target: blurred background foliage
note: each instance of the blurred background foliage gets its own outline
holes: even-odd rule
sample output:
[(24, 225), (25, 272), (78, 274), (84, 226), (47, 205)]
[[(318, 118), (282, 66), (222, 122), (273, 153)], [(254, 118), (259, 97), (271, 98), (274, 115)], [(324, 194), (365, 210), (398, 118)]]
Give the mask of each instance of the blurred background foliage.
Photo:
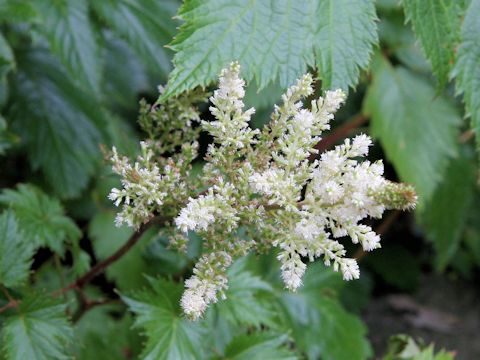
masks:
[[(179, 2), (175, 0), (0, 0), (0, 177), (2, 214), (0, 218), (1, 359), (62, 359), (72, 355), (79, 359), (247, 359), (285, 359), (306, 357), (312, 359), (365, 359), (374, 355), (361, 314), (371, 299), (395, 292), (415, 293), (424, 275), (436, 272), (475, 283), (480, 263), (480, 206), (478, 190), (478, 159), (475, 141), (480, 119), (480, 0), (411, 0), (348, 1), (270, 2), (212, 0)], [(383, 221), (374, 224), (383, 236), (382, 249), (373, 254), (356, 253), (361, 260), (362, 276), (358, 282), (347, 283), (318, 263), (309, 268), (302, 291), (294, 294), (285, 292), (278, 280), (278, 270), (272, 257), (248, 258), (231, 268), (228, 301), (216, 304), (199, 324), (182, 319), (178, 303), (183, 283), (202, 244), (193, 233), (186, 256), (169, 250), (167, 238), (157, 229), (149, 231), (135, 247), (85, 288), (94, 305), (85, 309), (85, 302), (72, 292), (53, 297), (49, 293), (64, 286), (121, 246), (133, 231), (114, 227), (115, 210), (105, 196), (117, 183), (101, 153), (114, 145), (125, 155), (136, 155), (141, 136), (136, 123), (139, 99), (155, 100), (158, 96), (157, 85), (168, 83), (163, 97), (173, 96), (185, 90), (210, 85), (222, 67), (232, 60), (239, 60), (249, 81), (246, 104), (258, 108), (252, 126), (262, 127), (286, 86), (309, 68), (318, 76), (320, 88), (342, 87), (350, 92), (348, 102), (338, 115), (331, 134), (321, 146), (332, 146), (343, 137), (366, 131), (377, 140), (371, 157), (387, 159), (387, 177), (414, 184), (419, 196), (418, 210), (409, 214), (389, 213)], [(384, 359), (450, 359), (451, 353), (434, 353), (431, 347), (416, 344), (408, 338), (395, 338)], [(22, 302), (10, 307), (12, 296)], [(209, 139), (200, 137), (204, 147)]]

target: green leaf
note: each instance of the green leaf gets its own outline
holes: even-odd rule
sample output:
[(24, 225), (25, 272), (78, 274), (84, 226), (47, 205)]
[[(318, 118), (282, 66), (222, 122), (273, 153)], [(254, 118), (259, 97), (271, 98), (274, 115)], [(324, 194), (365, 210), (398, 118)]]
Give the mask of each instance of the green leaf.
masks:
[(246, 269), (246, 261), (242, 259), (234, 264), (228, 271), (228, 288), (226, 292), (226, 300), (220, 301), (214, 305), (214, 309), (218, 312), (218, 316), (234, 325), (241, 325), (239, 324), (259, 326), (271, 323), (273, 315), (269, 297), (268, 295), (273, 291), (272, 287), (266, 282), (259, 277), (254, 275)]
[(176, 30), (175, 22), (172, 19), (178, 6), (178, 2), (171, 0), (165, 0), (161, 1), (151, 0), (138, 1), (130, 0), (105, 0), (101, 1), (90, 1), (97, 15), (101, 18), (120, 36), (126, 40), (155, 75), (160, 75), (165, 78), (171, 69), (169, 52), (163, 46), (170, 42)]
[(384, 360), (454, 360), (455, 354), (442, 350), (436, 353), (435, 354), (433, 344), (429, 346), (425, 346), (422, 342), (418, 343), (410, 337), (405, 335), (397, 335), (390, 338), (386, 355), (381, 358)]
[(279, 299), (283, 311), (286, 330), (291, 329), (296, 346), (310, 358), (314, 359), (319, 358), (326, 360), (353, 359), (367, 359), (371, 354), (371, 349), (366, 337), (366, 328), (359, 318), (347, 312), (338, 301), (335, 295), (342, 281), (340, 276), (317, 262), (310, 265), (306, 272), (304, 285), (298, 293), (282, 292)]
[(48, 247), (53, 251), (59, 254), (64, 254), (64, 245), (67, 240), (74, 241), (78, 240), (81, 236), (81, 232), (73, 221), (64, 215), (64, 211), (60, 203), (57, 199), (50, 197), (39, 189), (32, 185), (26, 184), (21, 184), (17, 186), (17, 190), (5, 189), (0, 195), (0, 203), (11, 208), (15, 213), (19, 224), (30, 244), (34, 249), (44, 246)]
[(245, 334), (234, 338), (226, 348), (225, 355), (222, 359), (241, 360), (275, 360), (279, 359), (286, 360), (294, 360), (298, 358), (292, 351), (286, 348), (285, 344), (288, 339), (285, 335), (272, 334), (263, 332), (257, 332), (252, 334)]
[(323, 89), (333, 89), (340, 88), (347, 90), (349, 86), (355, 85), (358, 81), (360, 69), (364, 69), (368, 66), (373, 46), (378, 41), (377, 37), (376, 16), (374, 2), (367, 0), (362, 1), (348, 0), (317, 0), (318, 6), (313, 14), (313, 19), (317, 19), (314, 25), (315, 33), (314, 37), (315, 59)]
[(371, 134), (379, 139), (388, 158), (393, 164), (402, 181), (413, 184), (419, 196), (419, 207), (429, 200), (437, 186), (441, 181), (451, 158), (455, 157), (457, 152), (457, 144), (458, 126), (461, 120), (454, 105), (446, 98), (442, 96), (435, 97), (435, 90), (431, 84), (416, 74), (402, 67), (394, 67), (383, 59), (379, 59), (373, 74), (374, 80), (368, 91), (364, 104), (364, 112), (371, 117)]
[(147, 339), (141, 358), (150, 360), (163, 359), (167, 360), (186, 359), (204, 359), (203, 353), (204, 331), (199, 323), (191, 322), (182, 318), (179, 303), (183, 288), (182, 284), (177, 284), (161, 279), (155, 279), (149, 278), (151, 289), (146, 289), (130, 297), (123, 296), (122, 298), (127, 304), (132, 312), (136, 314), (135, 326), (143, 328)]
[(30, 162), (33, 168), (37, 169), (41, 167), (48, 181), (56, 193), (63, 197), (75, 197), (85, 188), (99, 158), (99, 142), (101, 137), (97, 126), (103, 126), (105, 121), (102, 111), (95, 102), (72, 84), (60, 65), (47, 52), (40, 50), (22, 53), (19, 59), (19, 70), (15, 79), (13, 94), (14, 101), (10, 113), (11, 117), (14, 121), (14, 126), (26, 141)]
[(418, 42), (415, 37), (413, 31), (410, 27), (405, 26), (405, 20), (402, 13), (394, 12), (392, 13), (381, 17), (379, 25), (379, 34), (381, 43), (385, 44), (383, 51), (394, 54), (397, 59), (412, 70), (429, 74), (431, 73), (431, 66), (418, 46)]
[(476, 171), (474, 161), (467, 155), (462, 152), (459, 158), (451, 161), (449, 165), (442, 181), (420, 215), (420, 219), (426, 229), (426, 235), (433, 243), (437, 257), (437, 267), (442, 271), (455, 254), (459, 246), (461, 235), (465, 225), (472, 203), (476, 177)]
[(10, 132), (7, 127), (7, 124), (4, 118), (0, 114), (0, 155), (2, 155), (10, 148), (19, 141), (18, 137)]
[(126, 359), (126, 354), (129, 354), (129, 358), (136, 358), (140, 350), (140, 345), (141, 339), (138, 333), (134, 329), (130, 329), (133, 323), (131, 314), (125, 314), (120, 320), (114, 314), (120, 310), (118, 306), (104, 305), (92, 309), (85, 313), (75, 325), (75, 347), (76, 359), (85, 360), (113, 360)]
[(367, 66), (372, 48), (377, 41), (375, 8), (372, 1), (333, 0), (325, 1), (321, 0), (299, 1), (286, 0), (271, 2), (266, 1), (218, 0), (199, 1), (195, 0), (186, 0), (178, 13), (185, 22), (171, 45), (175, 52), (174, 67), (164, 97), (172, 96), (199, 85), (204, 86), (216, 78), (220, 70), (228, 65), (231, 61), (238, 60), (243, 67), (243, 76), (248, 81), (255, 78), (261, 88), (272, 82), (278, 81), (284, 88), (292, 83), (311, 66), (317, 64), (324, 88), (339, 87), (346, 89), (358, 81), (359, 69)]
[(59, 0), (55, 1), (45, 0), (39, 0), (34, 2), (42, 16), (42, 20), (40, 28), (48, 40), (53, 53), (58, 56), (61, 61), (68, 71), (71, 78), (75, 80), (88, 91), (98, 95), (100, 86), (101, 66), (99, 50), (95, 33), (90, 21), (88, 11), (88, 5), (86, 0)]
[(11, 48), (8, 42), (5, 38), (1, 32), (0, 35), (0, 78), (3, 78), (9, 71), (15, 67), (15, 61), (13, 53)]
[[(132, 229), (125, 227), (116, 227), (114, 223), (115, 215), (113, 211), (98, 213), (90, 222), (88, 231), (96, 256), (100, 259), (105, 259), (113, 253), (125, 243), (133, 232)], [(107, 268), (106, 273), (108, 278), (115, 281), (118, 287), (122, 290), (128, 290), (142, 286), (147, 283), (143, 275), (148, 269), (147, 265), (142, 256), (141, 243), (139, 243), (124, 256), (116, 262)]]
[(2, 329), (2, 334), (5, 354), (7, 360), (40, 360), (69, 359), (67, 352), (67, 346), (73, 339), (73, 331), (66, 317), (65, 313), (66, 305), (51, 297), (45, 294), (30, 294), (22, 299), (15, 313), (7, 318)]
[(0, 21), (17, 22), (32, 22), (38, 19), (38, 13), (31, 2), (27, 1), (19, 0), (14, 1), (10, 0), (0, 0)]
[(21, 285), (26, 281), (28, 277), (33, 254), (33, 250), (29, 245), (27, 239), (18, 227), (14, 214), (10, 211), (5, 211), (0, 216), (0, 283), (8, 287), (15, 287)]
[[(186, 256), (168, 248), (168, 238), (158, 235), (158, 231), (151, 229), (145, 233), (139, 242), (124, 256), (116, 262), (107, 268), (106, 273), (109, 279), (115, 281), (118, 287), (123, 291), (137, 289), (146, 284), (145, 274), (152, 275), (164, 274), (167, 275), (173, 275), (181, 273), (188, 264), (188, 260)], [(103, 211), (96, 214), (90, 222), (88, 232), (90, 237), (93, 241), (93, 246), (96, 256), (100, 259), (104, 259), (127, 242), (134, 230), (125, 226), (121, 227), (116, 227), (114, 223), (115, 215), (114, 211)], [(189, 246), (194, 245), (192, 240)]]
[(456, 49), (460, 36), (460, 8), (455, 0), (403, 0), (403, 3), (407, 21), (411, 22), (423, 50), (432, 65), (432, 70), (438, 80), (438, 87), (442, 88), (447, 84), (450, 72), (454, 63)]
[(468, 114), (472, 117), (472, 126), (478, 136), (480, 133), (480, 62), (478, 61), (480, 57), (480, 26), (479, 22), (480, 16), (480, 0), (472, 0), (468, 8), (462, 27), (462, 42), (458, 49), (457, 62), (453, 71), (453, 75), (456, 79), (456, 89), (459, 94), (463, 94)]
[(105, 46), (105, 81), (103, 81), (104, 89), (104, 93), (108, 94), (107, 101), (112, 104), (133, 111), (137, 111), (138, 107), (138, 93), (145, 94), (155, 88), (149, 84), (149, 80), (144, 67), (136, 53), (130, 48), (126, 42), (121, 39), (117, 38), (110, 32), (105, 32), (104, 36)]

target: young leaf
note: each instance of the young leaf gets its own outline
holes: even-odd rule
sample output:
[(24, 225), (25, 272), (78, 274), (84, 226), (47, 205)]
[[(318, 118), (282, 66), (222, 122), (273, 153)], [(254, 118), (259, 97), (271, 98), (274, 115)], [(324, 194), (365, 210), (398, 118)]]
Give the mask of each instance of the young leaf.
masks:
[(374, 80), (370, 87), (364, 103), (364, 112), (372, 117), (371, 128), (372, 134), (379, 139), (389, 159), (394, 165), (397, 172), (402, 180), (413, 184), (419, 196), (420, 206), (430, 199), (436, 187), (442, 179), (450, 159), (457, 155), (457, 144), (458, 126), (461, 120), (454, 105), (443, 96), (435, 97), (435, 89), (425, 80), (405, 68), (399, 67), (395, 68), (385, 60), (379, 59), (373, 74)]
[(453, 76), (456, 77), (456, 87), (458, 94), (463, 93), (467, 111), (472, 119), (472, 126), (478, 136), (480, 133), (480, 62), (478, 61), (480, 57), (480, 27), (479, 23), (480, 15), (480, 0), (472, 0), (468, 8), (462, 27), (462, 41), (458, 51), (457, 62), (453, 71)]
[(69, 358), (67, 351), (68, 345), (73, 339), (73, 331), (66, 317), (65, 313), (66, 305), (44, 294), (30, 294), (21, 300), (15, 312), (5, 320), (2, 331), (3, 343), (3, 350), (6, 356), (6, 360), (42, 360), (65, 359)]
[(136, 1), (132, 0), (105, 0), (101, 1), (92, 1), (91, 3), (96, 13), (120, 36), (126, 40), (155, 75), (165, 77), (169, 72), (171, 68), (170, 61), (170, 55), (163, 46), (170, 42), (175, 32), (175, 23), (172, 19), (178, 6), (176, 2), (172, 0), (157, 1), (153, 0)]
[(407, 20), (411, 22), (414, 30), (425, 53), (432, 65), (432, 70), (438, 80), (438, 87), (442, 88), (447, 84), (449, 76), (455, 57), (456, 47), (458, 43), (460, 35), (460, 20), (459, 7), (456, 0), (403, 0), (404, 7)]
[(122, 299), (126, 302), (130, 309), (136, 316), (135, 325), (144, 329), (147, 340), (146, 344), (141, 356), (142, 359), (163, 359), (167, 360), (186, 359), (204, 359), (203, 352), (203, 338), (204, 332), (200, 324), (186, 320), (181, 317), (181, 311), (179, 305), (180, 297), (183, 290), (183, 285), (172, 283), (162, 279), (156, 279), (148, 278), (152, 289), (146, 289), (131, 297), (123, 296)]
[(64, 215), (64, 211), (60, 203), (57, 199), (50, 197), (39, 189), (30, 184), (21, 184), (17, 186), (17, 190), (5, 189), (0, 195), (0, 204), (10, 207), (14, 211), (21, 229), (24, 231), (30, 246), (36, 248), (44, 246), (48, 247), (53, 251), (59, 254), (64, 254), (64, 244), (67, 240), (74, 241), (78, 240), (81, 236), (81, 232), (73, 221)]
[(60, 1), (40, 0), (34, 2), (42, 16), (41, 29), (48, 39), (52, 52), (57, 55), (63, 64), (69, 72), (71, 78), (77, 80), (86, 90), (98, 95), (100, 86), (101, 64), (99, 57), (99, 49), (94, 31), (89, 18), (87, 0), (64, 0)]
[(85, 188), (99, 156), (99, 149), (100, 133), (96, 126), (103, 126), (105, 121), (102, 111), (95, 102), (71, 83), (60, 65), (46, 52), (42, 50), (33, 50), (22, 54), (19, 59), (19, 70), (15, 79), (13, 90), (13, 103), (10, 114), (14, 122), (14, 126), (26, 141), (31, 165), (35, 169), (41, 168), (54, 191), (62, 197), (75, 197)]
[(261, 332), (257, 332), (255, 333), (242, 335), (234, 338), (226, 348), (225, 355), (222, 359), (241, 360), (295, 360), (299, 358), (290, 350), (285, 345), (288, 336)]
[(257, 1), (242, 1), (212, 0), (204, 1), (186, 0), (179, 12), (179, 17), (186, 22), (181, 26), (180, 32), (171, 45), (176, 52), (174, 59), (175, 67), (170, 77), (164, 97), (175, 95), (199, 85), (204, 86), (214, 79), (222, 68), (232, 61), (237, 60), (243, 65), (243, 75), (247, 81), (255, 77), (261, 88), (278, 79), (281, 86), (285, 87), (289, 85), (310, 66), (318, 65), (324, 88), (340, 87), (346, 89), (358, 81), (359, 69), (366, 67), (373, 45), (377, 42), (374, 1), (329, 0), (291, 1), (285, 0), (273, 2)]
[(5, 211), (0, 216), (0, 283), (7, 287), (15, 287), (21, 285), (28, 277), (33, 254), (33, 248), (28, 244), (28, 240), (18, 227), (14, 214), (10, 211)]
[(458, 248), (461, 238), (461, 234), (466, 222), (472, 202), (476, 176), (475, 175), (475, 164), (467, 155), (462, 153), (460, 157), (451, 161), (447, 168), (444, 177), (431, 198), (426, 204), (424, 211), (420, 215), (420, 219), (423, 223), (426, 229), (427, 236), (433, 243), (437, 257), (437, 267), (442, 271), (455, 254)]

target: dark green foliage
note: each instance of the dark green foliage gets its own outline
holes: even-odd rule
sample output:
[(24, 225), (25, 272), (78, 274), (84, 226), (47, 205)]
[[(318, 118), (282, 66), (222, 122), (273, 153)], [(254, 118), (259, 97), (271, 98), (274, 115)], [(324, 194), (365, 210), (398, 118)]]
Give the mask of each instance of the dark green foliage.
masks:
[(82, 234), (74, 222), (69, 218), (64, 215), (64, 211), (59, 201), (55, 198), (51, 198), (39, 189), (31, 185), (19, 184), (16, 190), (6, 189), (0, 196), (0, 203), (14, 210), (20, 226), (28, 239), (29, 245), (35, 249), (39, 247), (48, 247), (59, 254), (63, 254), (66, 240), (77, 241)]
[(7, 317), (3, 325), (2, 334), (3, 343), (2, 348), (6, 355), (7, 359), (18, 360), (23, 360), (27, 359), (36, 360), (69, 359), (67, 349), (69, 344), (73, 339), (73, 330), (65, 314), (66, 306), (57, 300), (50, 298), (48, 294), (39, 294), (27, 294), (16, 309), (16, 313)]
[(394, 165), (401, 179), (414, 185), (420, 199), (420, 207), (431, 197), (436, 185), (440, 182), (445, 172), (450, 158), (457, 154), (457, 140), (460, 117), (455, 107), (449, 99), (442, 97), (435, 98), (435, 91), (431, 84), (408, 69), (401, 67), (394, 67), (386, 60), (381, 58), (376, 60), (373, 72), (373, 82), (369, 89), (364, 105), (364, 111), (372, 117), (371, 134), (379, 139), (389, 159)]
[(23, 284), (28, 277), (31, 263), (31, 258), (33, 254), (32, 247), (28, 245), (28, 240), (22, 230), (18, 228), (17, 222), (12, 212), (6, 210), (0, 217), (0, 284), (9, 287), (15, 287)]
[(135, 326), (143, 328), (148, 340), (142, 353), (141, 357), (145, 359), (203, 359), (203, 347), (202, 338), (207, 334), (200, 324), (192, 323), (182, 318), (179, 303), (180, 297), (183, 289), (181, 285), (165, 281), (167, 280), (148, 278), (151, 289), (141, 291), (130, 297), (124, 296), (123, 299), (130, 309), (136, 315)]

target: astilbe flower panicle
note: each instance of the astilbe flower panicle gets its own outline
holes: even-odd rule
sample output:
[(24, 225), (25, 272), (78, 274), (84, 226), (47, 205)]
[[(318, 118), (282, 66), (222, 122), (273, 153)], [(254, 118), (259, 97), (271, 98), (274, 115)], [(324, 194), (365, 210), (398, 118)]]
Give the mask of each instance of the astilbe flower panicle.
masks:
[[(294, 291), (301, 286), (306, 267), (306, 262), (321, 258), (325, 264), (342, 273), (345, 280), (358, 279), (360, 272), (356, 260), (348, 257), (341, 241), (345, 236), (368, 252), (381, 247), (379, 235), (361, 221), (366, 218), (380, 218), (386, 209), (409, 209), (415, 206), (416, 196), (412, 187), (383, 179), (383, 162), (362, 161), (373, 142), (363, 133), (319, 155), (315, 146), (345, 99), (345, 94), (342, 90), (326, 91), (324, 96), (311, 101), (309, 109), (304, 106), (305, 99), (313, 94), (312, 77), (307, 73), (282, 96), (282, 104), (275, 106), (270, 123), (260, 130), (252, 130), (248, 124), (255, 109), (244, 109), (245, 82), (239, 76), (240, 66), (234, 62), (228, 69), (222, 70), (218, 89), (212, 94), (210, 111), (216, 120), (209, 122), (201, 121), (199, 126), (213, 136), (214, 142), (209, 145), (200, 185), (188, 177), (186, 163), (193, 161), (193, 151), (174, 176), (166, 161), (163, 167), (154, 163), (148, 145), (142, 144), (143, 154), (133, 166), (127, 159), (113, 155), (114, 171), (122, 176), (123, 189), (113, 189), (110, 197), (117, 205), (124, 204), (116, 223), (126, 223), (134, 227), (154, 214), (167, 211), (165, 204), (171, 199), (183, 205), (177, 211), (173, 223), (179, 231), (171, 240), (185, 249), (188, 232), (194, 231), (204, 239), (204, 252), (186, 283), (181, 305), (186, 315), (193, 319), (200, 317), (209, 305), (224, 295), (228, 286), (227, 269), (235, 259), (252, 251), (263, 252), (277, 247), (282, 277), (286, 288)], [(185, 148), (196, 149), (194, 138)], [(312, 154), (318, 158), (311, 162)]]

